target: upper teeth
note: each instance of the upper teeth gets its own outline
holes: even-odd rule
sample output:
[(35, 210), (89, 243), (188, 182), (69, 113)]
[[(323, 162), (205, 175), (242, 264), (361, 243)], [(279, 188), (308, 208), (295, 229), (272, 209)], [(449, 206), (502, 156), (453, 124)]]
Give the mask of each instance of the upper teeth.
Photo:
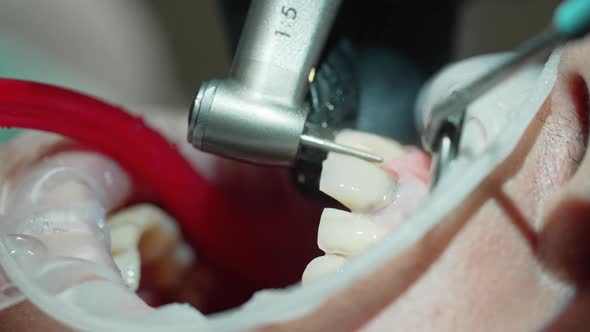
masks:
[[(331, 153), (323, 164), (322, 176), (320, 180), (320, 189), (351, 209), (353, 213), (332, 209), (325, 209), (321, 218), (318, 234), (318, 245), (327, 255), (312, 260), (307, 267), (301, 280), (306, 283), (328, 273), (342, 269), (347, 257), (359, 254), (381, 238), (385, 233), (384, 228), (358, 212), (371, 212), (382, 208), (392, 202), (396, 195), (397, 185), (396, 180), (377, 165), (352, 157)], [(339, 133), (336, 138), (336, 142), (359, 148), (383, 156), (385, 161), (402, 156), (404, 152), (399, 144), (375, 135), (346, 130)]]
[[(320, 189), (354, 211), (372, 211), (384, 207), (393, 200), (396, 188), (396, 181), (378, 166), (369, 162), (352, 157), (338, 154), (330, 153), (323, 164), (322, 176), (320, 180)], [(398, 144), (375, 135), (345, 130), (338, 134), (335, 140), (339, 143), (359, 148), (383, 156), (385, 160), (401, 156), (403, 151)]]
[(394, 196), (396, 185), (395, 180), (377, 166), (366, 161), (344, 155), (330, 154), (323, 164), (322, 176), (320, 180), (320, 189), (340, 202), (352, 210), (359, 211), (369, 211), (378, 209), (383, 207), (390, 203)]

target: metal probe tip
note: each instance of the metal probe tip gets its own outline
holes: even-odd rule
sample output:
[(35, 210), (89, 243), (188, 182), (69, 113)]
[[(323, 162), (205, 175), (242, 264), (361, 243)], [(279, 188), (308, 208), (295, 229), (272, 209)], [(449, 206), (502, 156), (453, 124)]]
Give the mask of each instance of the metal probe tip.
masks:
[(310, 147), (319, 149), (328, 152), (333, 152), (342, 154), (362, 159), (371, 162), (383, 163), (383, 158), (374, 154), (343, 145), (324, 139), (304, 134), (300, 136), (302, 145)]

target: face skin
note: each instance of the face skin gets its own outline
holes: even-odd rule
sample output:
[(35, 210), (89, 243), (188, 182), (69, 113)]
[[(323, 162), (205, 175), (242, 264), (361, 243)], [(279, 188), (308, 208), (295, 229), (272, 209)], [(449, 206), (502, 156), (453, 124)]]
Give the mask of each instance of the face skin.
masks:
[[(329, 299), (315, 311), (299, 319), (264, 327), (262, 331), (330, 330), (339, 331), (362, 329), (369, 331), (393, 330), (446, 331), (531, 331), (545, 328), (551, 331), (586, 331), (590, 325), (587, 315), (590, 304), (590, 295), (586, 286), (590, 278), (586, 263), (590, 248), (587, 240), (590, 228), (586, 221), (590, 208), (590, 182), (586, 179), (590, 173), (590, 157), (585, 155), (588, 136), (588, 93), (584, 82), (590, 80), (590, 65), (586, 59), (590, 51), (590, 39), (568, 46), (561, 59), (557, 81), (552, 91), (509, 159), (492, 173), (464, 204), (447, 217), (422, 240), (365, 277)], [(55, 153), (55, 147), (64, 142), (51, 135), (18, 146), (18, 150), (2, 150), (4, 179), (17, 179), (31, 166), (39, 163), (40, 155)], [(16, 331), (28, 331), (48, 326), (46, 318), (26, 302), (0, 314), (0, 327)], [(152, 116), (163, 132), (173, 135), (186, 132), (178, 129), (185, 118)], [(18, 314), (36, 318), (22, 321), (14, 319)], [(56, 322), (55, 330), (63, 330)]]

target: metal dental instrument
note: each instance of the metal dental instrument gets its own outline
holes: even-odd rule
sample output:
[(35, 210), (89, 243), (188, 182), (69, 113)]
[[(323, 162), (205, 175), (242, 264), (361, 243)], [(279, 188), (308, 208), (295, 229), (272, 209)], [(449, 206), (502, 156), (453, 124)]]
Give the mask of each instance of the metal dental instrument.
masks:
[(301, 144), (305, 146), (316, 148), (326, 151), (338, 153), (355, 157), (366, 160), (367, 161), (380, 163), (383, 162), (383, 158), (363, 151), (354, 149), (349, 147), (338, 144), (331, 141), (303, 134), (301, 137)]
[(288, 1), (258, 0), (252, 2), (228, 79), (203, 82), (190, 111), (188, 141), (198, 149), (231, 158), (258, 164), (278, 166), (293, 166), (301, 145), (323, 150), (341, 153), (371, 161), (382, 161), (381, 157), (356, 149), (338, 144), (321, 137), (315, 137), (304, 131), (309, 106), (303, 101), (308, 90), (310, 72), (317, 62), (340, 4), (340, 0), (294, 0)]
[(427, 125), (423, 133), (422, 142), (425, 149), (434, 154), (432, 187), (436, 186), (440, 178), (448, 168), (457, 153), (463, 118), (467, 108), (471, 103), (494, 87), (508, 78), (541, 53), (587, 33), (590, 29), (590, 0), (572, 0), (562, 3), (557, 9), (553, 18), (553, 26), (545, 31), (522, 44), (516, 51), (516, 53), (479, 78), (453, 93), (439, 104), (435, 106), (426, 122)]

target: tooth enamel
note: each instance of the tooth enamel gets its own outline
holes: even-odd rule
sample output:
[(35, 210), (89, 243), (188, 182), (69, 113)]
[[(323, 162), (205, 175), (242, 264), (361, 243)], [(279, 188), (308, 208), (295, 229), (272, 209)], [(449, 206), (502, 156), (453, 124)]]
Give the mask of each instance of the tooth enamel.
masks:
[(131, 224), (124, 224), (121, 223), (117, 224), (110, 224), (111, 244), (111, 252), (115, 254), (126, 251), (132, 249), (137, 249), (137, 244), (139, 241), (140, 234), (140, 230), (135, 226)]
[(320, 190), (336, 199), (347, 207), (354, 211), (369, 211), (379, 209), (390, 203), (393, 198), (396, 188), (396, 181), (378, 166), (357, 158), (330, 153), (323, 164), (322, 175), (320, 181)]
[(386, 232), (380, 225), (361, 215), (355, 214), (340, 210), (326, 208), (323, 212), (319, 226), (318, 237), (318, 247), (328, 254), (338, 254), (348, 256), (359, 254), (374, 243), (383, 237)]
[(135, 225), (119, 223), (110, 227), (111, 237), (111, 251), (114, 260), (121, 273), (122, 278), (123, 278), (128, 286), (132, 291), (136, 291), (139, 285), (141, 265), (141, 261), (137, 245), (141, 235), (140, 231)]
[(373, 134), (351, 130), (342, 130), (336, 135), (335, 140), (338, 143), (376, 154), (382, 157), (386, 161), (403, 156), (404, 150), (400, 144), (392, 140)]
[[(391, 202), (395, 195), (397, 188), (397, 181), (383, 170), (379, 166), (357, 158), (333, 153), (329, 153), (323, 164), (322, 175), (320, 179), (320, 190), (336, 199), (354, 212), (378, 210)], [(335, 270), (341, 270), (346, 261), (345, 256), (352, 256), (360, 253), (384, 236), (386, 232), (381, 226), (373, 222), (364, 216), (334, 209), (324, 209), (321, 219), (318, 234), (318, 245), (327, 255), (315, 259), (309, 263), (302, 277), (302, 283), (307, 283)], [(335, 138), (336, 142), (380, 155), (386, 161), (404, 156), (404, 149), (397, 143), (376, 135), (349, 130), (342, 130)]]
[[(180, 241), (180, 233), (173, 219), (160, 209), (152, 205), (143, 204), (128, 208), (114, 215), (109, 218), (109, 227), (115, 228), (121, 225), (133, 225), (137, 230), (137, 237), (133, 238), (135, 248), (139, 248), (143, 262), (148, 264), (160, 258), (168, 252)], [(131, 234), (128, 230), (125, 235), (131, 237), (127, 240), (132, 241)]]
[(330, 273), (335, 272), (341, 272), (343, 266), (346, 262), (346, 258), (340, 256), (328, 254), (323, 256), (318, 257), (311, 261), (307, 266), (303, 274), (302, 278), (302, 282), (304, 285), (316, 280)]
[(111, 231), (111, 252), (123, 278), (131, 289), (135, 291), (139, 285), (141, 269), (142, 264), (148, 266), (155, 279), (153, 287), (167, 289), (173, 286), (194, 263), (194, 255), (191, 248), (181, 242), (180, 233), (173, 219), (160, 209), (151, 205), (138, 205), (126, 209), (114, 215), (109, 218), (109, 227)]
[(139, 253), (135, 248), (112, 255), (114, 260), (121, 273), (122, 278), (123, 278), (130, 290), (134, 291), (134, 292), (138, 290), (141, 274), (141, 262)]

